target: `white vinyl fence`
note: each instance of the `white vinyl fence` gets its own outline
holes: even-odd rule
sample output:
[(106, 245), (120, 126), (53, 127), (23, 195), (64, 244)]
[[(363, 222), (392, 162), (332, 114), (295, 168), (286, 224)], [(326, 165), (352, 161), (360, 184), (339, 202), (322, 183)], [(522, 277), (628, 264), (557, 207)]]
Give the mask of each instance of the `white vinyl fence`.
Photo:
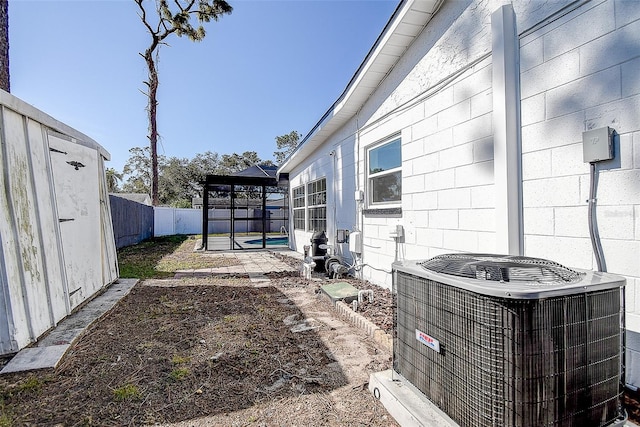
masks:
[(202, 230), (202, 211), (198, 209), (159, 207), (154, 207), (154, 236), (162, 236), (180, 234), (200, 234)]
[[(198, 209), (159, 207), (154, 208), (154, 236), (162, 236), (180, 234), (202, 234), (202, 210)], [(262, 232), (261, 209), (249, 209), (247, 210), (235, 210), (235, 232), (239, 233), (248, 232)], [(230, 209), (210, 209), (209, 218), (208, 233), (212, 234), (225, 233), (230, 233)], [(286, 211), (281, 209), (267, 211), (267, 232), (279, 232), (283, 226), (286, 227)]]

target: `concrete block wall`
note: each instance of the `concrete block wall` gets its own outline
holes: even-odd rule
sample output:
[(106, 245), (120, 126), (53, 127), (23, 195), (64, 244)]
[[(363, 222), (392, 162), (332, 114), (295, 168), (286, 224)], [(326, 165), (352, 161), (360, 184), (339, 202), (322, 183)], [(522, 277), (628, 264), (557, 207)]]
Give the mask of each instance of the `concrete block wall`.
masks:
[[(364, 248), (364, 278), (385, 286), (391, 286), (390, 268), (394, 258), (425, 258), (452, 251), (496, 252), (496, 199), (493, 170), (493, 107), (490, 16), (503, 2), (447, 2), (353, 119), (328, 139), (291, 174), (291, 188), (326, 175), (329, 186), (328, 203), (335, 199), (335, 217), (328, 218), (329, 228), (362, 229)], [(638, 7), (633, 0), (598, 0), (584, 2), (543, 1), (513, 4), (520, 38), (523, 222), (525, 254), (553, 259), (572, 267), (595, 268), (587, 231), (586, 204), (589, 187), (588, 165), (582, 163), (582, 131), (609, 125), (620, 134), (616, 141), (617, 159), (599, 166), (598, 220), (609, 270), (627, 276), (630, 323), (640, 331), (640, 315), (636, 317), (635, 286), (639, 280), (640, 204), (640, 151), (639, 100)], [(366, 148), (397, 133), (402, 137), (403, 194), (401, 215), (378, 215), (364, 212), (369, 206), (353, 202), (353, 190), (366, 190)], [(397, 248), (388, 231), (398, 223), (405, 227), (404, 241)], [(309, 240), (308, 233), (294, 232), (298, 251)], [(330, 150), (336, 150), (336, 175), (329, 157)], [(328, 205), (328, 217), (334, 214)]]
[[(483, 199), (482, 194), (492, 199), (493, 175), (493, 165), (491, 95), (491, 58), (487, 58), (464, 73), (436, 96), (424, 102), (425, 118), (410, 127), (411, 143), (421, 145), (423, 153), (430, 158), (427, 169), (418, 165), (426, 164), (420, 156), (406, 161), (412, 165), (402, 169), (408, 179), (403, 190), (409, 197), (403, 197), (403, 212), (423, 212), (414, 221), (409, 217), (402, 218), (408, 228), (416, 228), (416, 240), (406, 242), (407, 258), (424, 258), (451, 251), (481, 251), (492, 250), (495, 244), (494, 206)], [(422, 202), (426, 198), (432, 202), (427, 204)]]
[[(425, 259), (442, 253), (461, 251), (495, 251), (495, 202), (493, 180), (493, 149), (491, 43), (490, 15), (500, 5), (499, 1), (477, 2), (473, 8), (464, 2), (447, 2), (429, 24), (429, 30), (422, 33), (359, 113), (360, 129), (357, 146), (359, 163), (358, 188), (366, 189), (365, 160), (367, 147), (400, 132), (402, 143), (402, 214), (397, 216), (362, 214), (360, 225), (364, 239), (364, 261), (378, 268), (363, 268), (364, 278), (384, 286), (391, 286), (390, 268), (395, 259)], [(388, 234), (396, 224), (403, 225), (405, 234), (399, 246)]]
[[(589, 188), (589, 165), (582, 159), (582, 132), (605, 126), (613, 127), (618, 134), (615, 143), (616, 159), (598, 164), (598, 219), (600, 235), (609, 252), (604, 256), (624, 268), (616, 273), (636, 277), (640, 244), (636, 230), (636, 208), (640, 202), (640, 165), (633, 161), (640, 149), (633, 146), (640, 127), (640, 93), (638, 73), (624, 73), (635, 64), (640, 53), (640, 39), (631, 35), (640, 32), (640, 7), (628, 7), (631, 2), (610, 0), (585, 4), (547, 27), (543, 27), (521, 38), (522, 154), (525, 251), (528, 255), (550, 257), (572, 266), (592, 269), (596, 266), (590, 252), (587, 224), (587, 203)], [(558, 241), (579, 251), (572, 253), (557, 252), (547, 241)]]
[(548, 24), (523, 35), (520, 40), (521, 71), (522, 157), (525, 255), (548, 258), (573, 267), (596, 269), (588, 231), (587, 201), (590, 187), (589, 164), (582, 162), (582, 132), (608, 126), (617, 132), (614, 142), (615, 159), (598, 163), (597, 219), (607, 271), (627, 277), (626, 298), (627, 326), (630, 331), (627, 382), (640, 386), (640, 367), (640, 341), (635, 334), (640, 331), (640, 299), (636, 296), (640, 282), (640, 94), (640, 10), (637, 2), (624, 0), (590, 1)]
[[(387, 77), (347, 125), (333, 134), (306, 160), (291, 173), (291, 188), (318, 177), (327, 176), (329, 185), (332, 165), (326, 161), (328, 152), (335, 149), (337, 165), (335, 189), (328, 188), (328, 202), (335, 200), (336, 216), (329, 221), (328, 228), (358, 229), (363, 232), (364, 253), (363, 262), (369, 265), (362, 270), (364, 278), (385, 286), (391, 286), (390, 267), (395, 258), (425, 258), (445, 252), (471, 250), (494, 252), (496, 247), (494, 210), (495, 200), (493, 181), (493, 106), (491, 58), (491, 14), (504, 3), (499, 0), (464, 2), (445, 2), (427, 28), (408, 49)], [(366, 148), (397, 133), (402, 136), (403, 176), (402, 215), (376, 215), (362, 212), (372, 207), (353, 201), (354, 190), (366, 190), (365, 160)], [(534, 4), (515, 3), (519, 25), (526, 27), (535, 24), (569, 1), (541, 1)], [(403, 224), (405, 232), (404, 241), (397, 248), (388, 231), (397, 224)], [(308, 232), (296, 231), (291, 235), (298, 251), (310, 236)]]
[[(407, 51), (357, 115), (359, 133), (357, 145), (359, 164), (358, 188), (365, 189), (365, 151), (367, 147), (395, 133), (402, 133), (403, 193), (401, 217), (364, 215), (361, 220), (367, 260), (378, 263), (377, 268), (390, 268), (397, 252), (399, 258), (413, 259), (426, 258), (447, 252), (464, 251), (496, 252), (496, 225), (493, 153), (493, 105), (491, 51), (491, 14), (504, 3), (499, 0), (464, 2), (445, 2), (427, 28)], [(541, 1), (533, 3), (516, 2), (514, 6), (519, 27), (531, 27), (570, 1)], [(379, 284), (390, 285), (390, 274), (365, 268), (365, 278)], [(397, 249), (389, 235), (389, 229), (396, 224), (403, 224), (405, 232), (404, 241)]]
[[(360, 170), (364, 172), (366, 165), (366, 149), (399, 131), (402, 141), (402, 159), (403, 187), (401, 216), (389, 216), (366, 213), (361, 217), (365, 248), (364, 262), (378, 268), (363, 269), (365, 278), (385, 286), (391, 286), (390, 268), (396, 257), (410, 259), (428, 258), (445, 252), (464, 251), (482, 251), (493, 252), (495, 247), (495, 221), (493, 183), (493, 162), (491, 74), (491, 61), (489, 56), (469, 67), (447, 85), (439, 89), (422, 101), (403, 111), (400, 117), (365, 127), (359, 134), (359, 148)], [(388, 232), (397, 224), (402, 224), (406, 235), (398, 248)], [(359, 175), (359, 188), (366, 188), (365, 173)]]
[[(329, 239), (329, 244), (333, 246), (333, 253), (344, 255), (346, 263), (351, 263), (352, 261), (347, 244), (336, 244), (335, 237), (338, 229), (343, 229), (351, 231), (355, 229), (356, 211), (354, 196), (356, 179), (355, 142), (355, 120), (353, 123), (349, 123), (332, 135), (327, 142), (317, 149), (315, 153), (304, 161), (290, 173), (290, 179), (289, 188), (291, 197), (294, 188), (322, 178), (326, 178), (327, 186), (327, 227), (326, 234)], [(290, 213), (288, 229), (290, 230), (290, 245), (298, 252), (303, 253), (305, 245), (311, 245), (310, 240), (314, 232), (308, 230), (296, 230), (293, 226), (293, 214)]]

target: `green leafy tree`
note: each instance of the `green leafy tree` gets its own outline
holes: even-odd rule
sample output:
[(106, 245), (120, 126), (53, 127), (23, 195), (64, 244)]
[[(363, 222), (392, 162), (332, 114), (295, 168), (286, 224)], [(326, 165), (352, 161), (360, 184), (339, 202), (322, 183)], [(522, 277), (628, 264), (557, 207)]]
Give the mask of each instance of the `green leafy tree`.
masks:
[[(158, 204), (176, 207), (190, 207), (192, 198), (201, 196), (203, 182), (208, 174), (227, 175), (236, 173), (256, 164), (265, 165), (272, 165), (271, 161), (263, 162), (253, 150), (242, 154), (226, 154), (221, 156), (214, 152), (208, 151), (201, 154), (197, 154), (193, 159), (158, 156), (159, 169), (158, 178)], [(122, 188), (123, 192), (142, 193), (149, 194), (151, 179), (151, 164), (150, 147), (135, 147), (129, 150), (130, 157), (124, 167), (123, 174), (112, 173), (119, 175), (121, 180), (123, 175), (127, 178)], [(252, 198), (253, 192), (257, 194), (258, 189), (245, 188), (245, 196)]]
[[(232, 175), (255, 165), (273, 165), (273, 162), (269, 161), (262, 161), (255, 151), (247, 151), (241, 154), (234, 153), (230, 155), (222, 155), (219, 167), (217, 173), (219, 175)], [(236, 192), (236, 197), (243, 198), (253, 198), (258, 197), (260, 193), (260, 187), (244, 186), (236, 186), (237, 194)]]
[(273, 153), (276, 165), (282, 165), (287, 158), (295, 149), (298, 145), (300, 141), (301, 135), (295, 130), (287, 134), (276, 137), (276, 144), (278, 150)]
[(189, 163), (189, 172), (192, 178), (193, 190), (200, 196), (202, 188), (201, 182), (205, 181), (207, 175), (214, 174), (219, 174), (221, 158), (216, 152), (207, 151), (204, 153), (198, 153)]
[[(122, 187), (123, 192), (150, 194), (152, 177), (151, 164), (150, 147), (134, 147), (129, 150), (130, 156), (123, 168), (123, 176), (126, 176), (127, 178)], [(159, 156), (158, 162), (162, 164), (165, 160), (164, 156)]]
[(175, 200), (170, 203), (170, 206), (176, 208), (192, 208), (192, 200), (182, 199), (177, 199), (179, 200)]
[[(197, 154), (193, 160), (183, 158), (159, 156), (158, 191), (158, 204), (180, 207), (191, 206), (191, 198), (200, 196), (202, 187), (200, 183), (207, 174), (215, 173), (219, 166), (219, 157), (217, 153), (207, 152), (203, 154)], [(149, 194), (151, 179), (151, 160), (149, 147), (134, 147), (129, 150), (130, 156), (124, 167), (123, 174), (127, 179), (122, 188), (124, 192), (143, 193)]]
[[(151, 42), (146, 50), (140, 55), (144, 58), (148, 71), (148, 80), (144, 82), (147, 87), (149, 131), (149, 141), (151, 161), (151, 180), (150, 184), (152, 201), (153, 205), (157, 205), (159, 200), (158, 191), (158, 164), (157, 143), (158, 139), (157, 114), (157, 93), (159, 82), (157, 65), (160, 45), (166, 44), (166, 39), (173, 34), (179, 37), (186, 36), (193, 41), (202, 41), (206, 34), (203, 24), (212, 20), (217, 21), (222, 15), (232, 13), (232, 7), (224, 0), (164, 0), (147, 1), (135, 0), (139, 10), (139, 16), (151, 38)], [(155, 9), (150, 12), (146, 9), (151, 4), (155, 5)], [(191, 22), (192, 16), (198, 21), (195, 27)]]
[(113, 168), (106, 168), (105, 172), (106, 176), (107, 190), (110, 193), (117, 193), (119, 190), (119, 182), (122, 182), (123, 174), (118, 172)]
[(221, 175), (232, 175), (232, 174), (246, 169), (254, 165), (263, 163), (255, 151), (247, 151), (239, 155), (235, 153), (229, 155), (227, 154), (222, 155), (218, 172)]
[(194, 184), (194, 177), (189, 167), (190, 161), (184, 158), (169, 157), (161, 167), (159, 179), (159, 202), (164, 205), (170, 205), (178, 207), (182, 207), (187, 203), (191, 206), (191, 198), (199, 195)]

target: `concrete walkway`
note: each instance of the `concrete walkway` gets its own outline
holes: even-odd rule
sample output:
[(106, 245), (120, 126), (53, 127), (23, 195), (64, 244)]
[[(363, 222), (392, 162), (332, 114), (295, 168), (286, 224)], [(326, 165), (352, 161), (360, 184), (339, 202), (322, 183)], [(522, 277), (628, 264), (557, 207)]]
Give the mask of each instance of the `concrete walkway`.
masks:
[(297, 269), (282, 261), (278, 257), (274, 256), (272, 252), (280, 252), (288, 256), (299, 259), (302, 264), (302, 254), (288, 250), (276, 250), (272, 251), (266, 250), (254, 250), (250, 251), (216, 252), (207, 252), (202, 254), (202, 256), (222, 257), (232, 260), (232, 265), (223, 267), (198, 269), (176, 270), (175, 278), (202, 276), (217, 274), (234, 274), (249, 275), (249, 277), (261, 275), (272, 272), (278, 272), (297, 271)]

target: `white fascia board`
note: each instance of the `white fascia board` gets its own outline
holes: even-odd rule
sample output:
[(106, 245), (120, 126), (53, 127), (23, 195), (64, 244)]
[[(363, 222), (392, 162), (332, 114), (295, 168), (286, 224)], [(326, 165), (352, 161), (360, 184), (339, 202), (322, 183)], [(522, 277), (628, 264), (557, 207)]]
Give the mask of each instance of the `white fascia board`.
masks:
[(407, 49), (428, 23), (437, 10), (441, 7), (445, 0), (406, 0), (399, 7), (374, 46), (358, 70), (341, 96), (303, 140), (299, 146), (279, 168), (277, 174), (290, 172), (294, 168), (318, 147), (336, 130), (346, 123), (362, 106), (386, 77)]
[(349, 103), (354, 102), (361, 106), (374, 91), (369, 89), (364, 89), (360, 83), (365, 79), (371, 67), (380, 64), (385, 71), (384, 76), (377, 81), (376, 87), (380, 84), (407, 49), (428, 23), (440, 2), (436, 0), (411, 0), (404, 3), (399, 11), (396, 18), (392, 21), (369, 57), (366, 61), (340, 101), (335, 105), (334, 110), (339, 110)]

